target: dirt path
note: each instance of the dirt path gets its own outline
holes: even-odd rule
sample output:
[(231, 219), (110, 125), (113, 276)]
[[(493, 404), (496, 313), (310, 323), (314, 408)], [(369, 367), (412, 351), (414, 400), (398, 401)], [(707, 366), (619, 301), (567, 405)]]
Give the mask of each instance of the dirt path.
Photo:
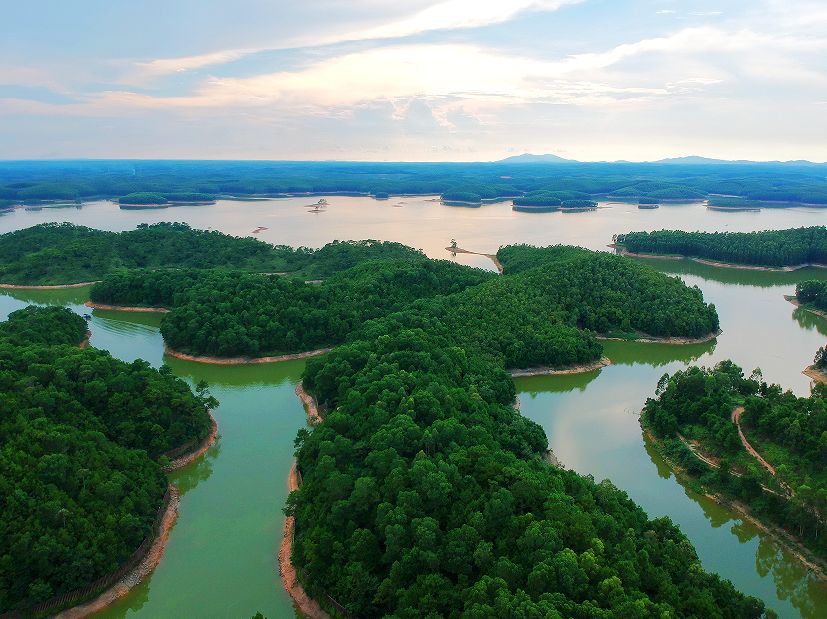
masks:
[[(284, 587), (303, 616), (309, 619), (329, 619), (329, 615), (322, 609), (318, 602), (309, 596), (301, 584), (291, 560), (295, 529), (295, 520), (294, 516), (288, 516), (284, 523), (282, 540), (278, 554), (279, 570)], [(322, 420), (317, 403), (314, 398), (304, 390), (301, 381), (296, 388), (296, 394), (303, 401), (309, 424), (314, 425)], [(288, 476), (287, 483), (289, 492), (297, 490), (300, 486), (296, 460), (294, 459)]]
[(612, 364), (612, 361), (606, 357), (602, 357), (593, 363), (579, 365), (561, 369), (556, 369), (548, 367), (541, 367), (509, 370), (512, 378), (554, 375), (566, 375), (584, 373), (602, 368)]
[(137, 566), (98, 597), (86, 603), (73, 607), (55, 615), (55, 619), (80, 619), (88, 616), (103, 609), (124, 597), (156, 568), (162, 557), (171, 530), (177, 517), (180, 498), (179, 490), (173, 485), (169, 484), (170, 499), (161, 521), (158, 535), (146, 555)]
[(644, 343), (659, 343), (666, 344), (685, 345), (706, 343), (715, 339), (723, 332), (720, 328), (716, 331), (698, 338), (680, 337), (661, 337), (648, 335), (644, 334), (636, 339), (632, 339), (601, 336), (595, 336), (595, 339), (602, 341), (614, 341)]
[(88, 301), (84, 304), (93, 309), (117, 311), (141, 313), (167, 313), (171, 311), (170, 309), (159, 307), (133, 306), (122, 306), (97, 303), (92, 301)]
[(456, 247), (446, 247), (445, 249), (453, 254), (459, 254), (457, 253), (467, 254), (478, 255), (486, 257), (490, 259), (494, 264), (499, 274), (502, 275), (504, 271), (504, 267), (495, 254), (489, 254), (477, 252), (466, 250), (462, 248)]
[(792, 498), (795, 494), (788, 484), (778, 478), (775, 468), (763, 458), (757, 450), (751, 445), (746, 437), (740, 424), (740, 418), (744, 410), (744, 406), (736, 406), (733, 410), (731, 416), (732, 422), (736, 425), (740, 439), (742, 444), (749, 454), (761, 464), (778, 482), (787, 495)]
[(83, 282), (71, 284), (53, 285), (21, 285), (0, 283), (0, 289), (11, 289), (34, 290), (49, 290), (64, 289), (79, 288), (93, 285), (99, 283), (100, 279), (95, 281)]
[(235, 357), (227, 358), (191, 355), (177, 351), (166, 345), (165, 346), (165, 354), (183, 360), (201, 363), (223, 365), (237, 365), (250, 364), (273, 363), (306, 358), (322, 355), (330, 351), (330, 348), (326, 348), (299, 353), (278, 356), (260, 357)]

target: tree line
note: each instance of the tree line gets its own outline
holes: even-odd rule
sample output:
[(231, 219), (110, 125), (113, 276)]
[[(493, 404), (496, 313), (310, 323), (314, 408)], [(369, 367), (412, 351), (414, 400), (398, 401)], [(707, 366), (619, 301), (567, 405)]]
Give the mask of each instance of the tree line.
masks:
[(796, 298), (801, 304), (813, 307), (820, 310), (827, 311), (827, 281), (813, 280), (809, 280), (800, 282), (796, 285)]
[(715, 260), (737, 264), (777, 267), (814, 263), (827, 264), (827, 226), (810, 227), (754, 232), (688, 232), (676, 230), (664, 230), (652, 232), (632, 232), (616, 236), (617, 243), (634, 253), (677, 255)]

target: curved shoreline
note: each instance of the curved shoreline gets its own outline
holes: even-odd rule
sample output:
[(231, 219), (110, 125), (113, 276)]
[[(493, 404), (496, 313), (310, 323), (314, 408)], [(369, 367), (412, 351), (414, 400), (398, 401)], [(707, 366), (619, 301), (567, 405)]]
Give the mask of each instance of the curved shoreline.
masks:
[(686, 345), (707, 343), (715, 339), (722, 334), (722, 330), (719, 329), (714, 332), (698, 338), (678, 337), (668, 337), (646, 336), (634, 339), (620, 338), (616, 337), (600, 336), (598, 335), (594, 338), (600, 341), (614, 341), (636, 343), (654, 343), (678, 345)]
[(330, 351), (330, 348), (325, 348), (299, 353), (288, 354), (279, 356), (257, 357), (232, 357), (228, 358), (191, 355), (177, 351), (165, 344), (164, 349), (165, 355), (188, 361), (208, 364), (225, 365), (240, 365), (251, 364), (274, 363), (285, 361), (301, 359), (322, 355)]
[[(795, 558), (798, 562), (812, 573), (815, 579), (822, 582), (827, 581), (827, 562), (814, 556), (804, 545), (788, 532), (774, 525), (765, 523), (752, 514), (747, 506), (738, 501), (729, 499), (725, 496), (720, 494), (705, 494), (702, 495), (718, 504), (730, 509), (743, 519), (746, 520), (780, 545)], [(643, 423), (641, 418), (641, 424), (645, 441), (650, 443), (668, 466), (670, 470), (679, 482), (697, 481), (695, 477), (690, 476), (684, 469), (673, 462), (664, 454), (661, 448), (661, 443)], [(693, 489), (684, 487), (685, 491)]]
[(603, 356), (598, 360), (591, 363), (573, 366), (567, 368), (557, 369), (545, 366), (541, 366), (533, 368), (517, 369), (509, 370), (510, 374), (513, 378), (560, 375), (567, 375), (585, 373), (600, 369), (613, 363), (608, 357)]
[(158, 533), (152, 545), (136, 567), (95, 598), (82, 604), (72, 607), (54, 615), (55, 619), (81, 619), (102, 610), (124, 597), (154, 571), (162, 558), (170, 532), (177, 518), (180, 499), (180, 492), (176, 486), (169, 484), (168, 489), (170, 498), (160, 524)]
[(620, 255), (628, 257), (648, 259), (683, 260), (687, 260), (713, 267), (772, 272), (792, 272), (806, 268), (818, 268), (827, 269), (827, 264), (813, 263), (808, 263), (779, 267), (772, 267), (731, 263), (710, 260), (697, 257), (669, 254), (634, 253), (627, 250), (624, 246), (614, 243), (607, 246), (620, 251)]
[(82, 282), (69, 284), (53, 285), (20, 285), (16, 284), (0, 283), (0, 289), (40, 290), (52, 290), (63, 289), (80, 288), (93, 285), (100, 282), (102, 280), (96, 280), (94, 281)]
[(123, 306), (98, 303), (91, 301), (85, 302), (85, 306), (95, 309), (111, 311), (116, 311), (142, 313), (167, 313), (171, 311), (170, 309), (159, 307), (137, 306)]
[(211, 412), (208, 411), (210, 422), (210, 431), (208, 435), (197, 449), (181, 456), (173, 460), (162, 469), (166, 472), (174, 472), (188, 465), (203, 456), (215, 443), (218, 437), (218, 426), (216, 421)]
[(814, 308), (808, 306), (803, 304), (799, 301), (795, 295), (784, 295), (784, 298), (796, 307), (814, 314), (827, 319), (827, 312)]
[[(297, 572), (291, 561), (293, 543), (295, 532), (295, 516), (287, 516), (283, 528), (283, 534), (277, 557), (280, 575), (284, 588), (290, 596), (296, 608), (308, 619), (329, 619), (329, 615), (321, 607), (317, 601), (308, 595), (298, 578)], [(295, 392), (302, 402), (306, 413), (308, 422), (312, 425), (319, 423), (322, 419), (318, 406), (314, 398), (304, 390), (301, 380), (296, 387)], [(288, 492), (297, 491), (300, 485), (296, 459), (294, 458), (287, 478)]]
[[(168, 491), (170, 497), (160, 523), (156, 537), (145, 555), (136, 566), (116, 582), (93, 599), (65, 610), (55, 615), (55, 619), (81, 619), (102, 610), (124, 597), (154, 571), (162, 557), (172, 528), (176, 521), (180, 502), (180, 492), (176, 486), (169, 482)], [(210, 411), (211, 428), (208, 436), (198, 449), (173, 461), (162, 469), (167, 473), (176, 471), (198, 459), (215, 443), (218, 435), (218, 425)]]

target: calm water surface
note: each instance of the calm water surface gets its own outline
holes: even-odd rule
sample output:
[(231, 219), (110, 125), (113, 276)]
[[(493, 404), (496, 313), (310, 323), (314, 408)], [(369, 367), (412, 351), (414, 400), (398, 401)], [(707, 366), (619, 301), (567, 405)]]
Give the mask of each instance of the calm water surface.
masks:
[[(616, 364), (586, 375), (518, 379), (522, 413), (544, 426), (553, 449), (566, 466), (599, 479), (609, 478), (654, 517), (669, 515), (693, 541), (705, 567), (733, 581), (743, 591), (762, 598), (783, 617), (827, 617), (827, 586), (813, 582), (804, 569), (773, 541), (729, 511), (681, 486), (660, 458), (644, 444), (637, 415), (662, 374), (696, 363), (708, 365), (729, 357), (748, 371), (759, 366), (768, 381), (778, 382), (804, 396), (811, 386), (801, 372), (827, 337), (827, 321), (797, 309), (783, 299), (802, 278), (827, 278), (825, 270), (773, 273), (713, 268), (687, 261), (649, 260), (649, 264), (700, 287), (719, 312), (724, 333), (714, 342), (694, 347), (606, 342), (606, 353)], [(283, 519), (282, 510), (295, 433), (305, 422), (303, 408), (293, 392), (304, 362), (253, 366), (210, 366), (164, 358), (158, 316), (95, 311), (91, 322), (92, 344), (126, 360), (144, 358), (156, 366), (165, 362), (191, 385), (204, 378), (221, 404), (215, 413), (222, 435), (205, 459), (172, 476), (183, 492), (180, 513), (161, 563), (150, 579), (100, 617), (249, 617), (259, 609), (271, 619), (294, 616), (290, 600), (281, 587), (275, 561)], [(392, 198), (387, 201), (333, 196), (325, 213), (308, 213), (304, 206), (319, 199), (295, 198), (258, 202), (220, 202), (214, 206), (126, 212), (107, 202), (90, 203), (81, 208), (17, 211), (0, 217), (0, 232), (48, 221), (67, 221), (110, 230), (131, 229), (140, 222), (185, 221), (196, 227), (218, 229), (231, 234), (248, 235), (258, 226), (268, 226), (258, 237), (269, 242), (316, 247), (333, 240), (372, 238), (399, 241), (422, 249), (431, 257), (448, 257), (444, 249), (452, 237), (465, 249), (489, 253), (508, 243), (569, 243), (602, 250), (614, 233), (665, 228), (744, 231), (824, 224), (824, 210), (805, 208), (766, 210), (759, 213), (719, 213), (695, 204), (663, 206), (656, 210), (638, 210), (635, 205), (611, 204), (593, 213), (514, 214), (506, 202), (475, 209), (446, 207), (427, 198)], [(57, 291), (5, 291), (0, 298), (0, 316), (31, 303), (65, 304), (82, 313), (88, 289)], [(459, 254), (455, 260), (491, 269), (485, 257)]]

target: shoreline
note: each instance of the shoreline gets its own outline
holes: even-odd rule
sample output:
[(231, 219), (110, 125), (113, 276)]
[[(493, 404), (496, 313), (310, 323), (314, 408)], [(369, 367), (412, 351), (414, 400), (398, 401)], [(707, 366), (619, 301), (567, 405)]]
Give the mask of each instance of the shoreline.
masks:
[(91, 301), (85, 302), (85, 306), (95, 309), (111, 311), (117, 311), (141, 313), (168, 313), (172, 310), (161, 307), (135, 306), (123, 306), (98, 303)]
[(799, 301), (795, 295), (784, 295), (785, 299), (796, 307), (814, 314), (827, 319), (827, 312), (814, 308), (809, 307), (803, 304)]
[[(710, 494), (703, 490), (703, 496), (735, 512), (740, 518), (749, 522), (777, 543), (794, 557), (801, 565), (809, 570), (818, 581), (823, 582), (827, 581), (827, 561), (815, 557), (809, 549), (788, 532), (775, 525), (763, 522), (750, 511), (749, 507), (739, 501), (728, 498), (720, 494)], [(643, 430), (644, 442), (649, 442), (668, 466), (670, 471), (679, 483), (698, 480), (686, 472), (683, 468), (677, 465), (662, 452), (660, 440), (656, 438), (649, 428), (644, 425), (641, 415), (641, 426)], [(684, 486), (684, 490), (696, 491)]]
[(177, 487), (172, 484), (167, 484), (170, 497), (166, 509), (163, 514), (156, 538), (145, 555), (137, 565), (114, 584), (91, 600), (64, 610), (54, 615), (55, 619), (81, 619), (104, 609), (124, 597), (154, 571), (163, 556), (170, 532), (176, 521), (180, 500), (180, 493)]
[(613, 341), (635, 343), (654, 343), (678, 345), (687, 345), (707, 343), (715, 339), (722, 334), (722, 329), (718, 330), (700, 338), (676, 337), (666, 337), (648, 336), (632, 339), (596, 335), (595, 338), (599, 341)]
[(607, 357), (603, 356), (598, 360), (590, 363), (573, 366), (567, 368), (557, 369), (545, 366), (541, 366), (533, 368), (517, 369), (509, 370), (511, 377), (516, 378), (542, 376), (567, 375), (585, 373), (603, 368), (612, 364), (612, 361)]
[[(180, 490), (174, 485), (168, 482), (169, 501), (161, 519), (157, 534), (152, 544), (138, 564), (115, 583), (91, 600), (64, 610), (55, 615), (55, 619), (81, 619), (102, 610), (124, 597), (154, 571), (162, 559), (171, 530), (176, 522), (180, 503)], [(162, 468), (165, 473), (174, 472), (202, 457), (215, 442), (218, 436), (218, 424), (210, 411), (211, 428), (210, 433), (197, 450), (184, 455)]]
[(446, 247), (445, 249), (453, 254), (457, 254), (460, 253), (465, 254), (478, 255), (483, 256), (489, 258), (493, 262), (495, 267), (500, 275), (502, 275), (504, 271), (504, 267), (495, 254), (489, 254), (477, 252), (472, 251), (457, 247)]
[(177, 351), (165, 344), (164, 349), (164, 354), (169, 356), (187, 361), (209, 364), (222, 365), (240, 365), (251, 364), (274, 363), (285, 361), (301, 359), (318, 356), (329, 352), (331, 348), (325, 348), (299, 353), (288, 354), (279, 356), (257, 357), (231, 357), (227, 358), (191, 355)]
[(210, 431), (208, 435), (197, 449), (187, 453), (173, 460), (162, 469), (167, 473), (176, 471), (188, 465), (203, 456), (215, 443), (218, 437), (218, 425), (210, 410), (208, 412), (210, 423)]
[(87, 330), (84, 338), (78, 345), (80, 349), (84, 349), (88, 347), (90, 345), (90, 341), (92, 334), (91, 330)]
[(102, 280), (96, 280), (94, 281), (82, 282), (69, 284), (51, 285), (20, 285), (16, 284), (0, 283), (0, 289), (40, 290), (52, 290), (63, 289), (80, 288), (93, 285), (100, 282)]
[(722, 268), (727, 268), (758, 271), (779, 272), (792, 272), (806, 268), (820, 268), (827, 269), (827, 264), (813, 263), (808, 263), (779, 267), (774, 267), (740, 264), (715, 261), (697, 257), (665, 254), (634, 253), (629, 251), (622, 245), (613, 243), (607, 246), (620, 251), (620, 255), (627, 257), (647, 259), (688, 260), (704, 265)]
[(827, 384), (827, 374), (821, 372), (814, 367), (816, 366), (809, 366), (802, 371), (803, 374), (815, 381), (823, 384)]
[[(295, 532), (295, 516), (287, 516), (283, 528), (282, 539), (277, 556), (278, 566), (282, 584), (296, 607), (302, 615), (310, 619), (329, 619), (329, 614), (324, 611), (316, 600), (308, 595), (298, 578), (297, 572), (291, 561), (293, 543)], [(301, 380), (297, 385), (295, 390), (296, 394), (302, 402), (310, 425), (315, 425), (323, 420), (318, 405), (313, 397), (304, 390)], [(294, 457), (287, 479), (288, 492), (298, 491), (300, 484), (296, 459)]]

